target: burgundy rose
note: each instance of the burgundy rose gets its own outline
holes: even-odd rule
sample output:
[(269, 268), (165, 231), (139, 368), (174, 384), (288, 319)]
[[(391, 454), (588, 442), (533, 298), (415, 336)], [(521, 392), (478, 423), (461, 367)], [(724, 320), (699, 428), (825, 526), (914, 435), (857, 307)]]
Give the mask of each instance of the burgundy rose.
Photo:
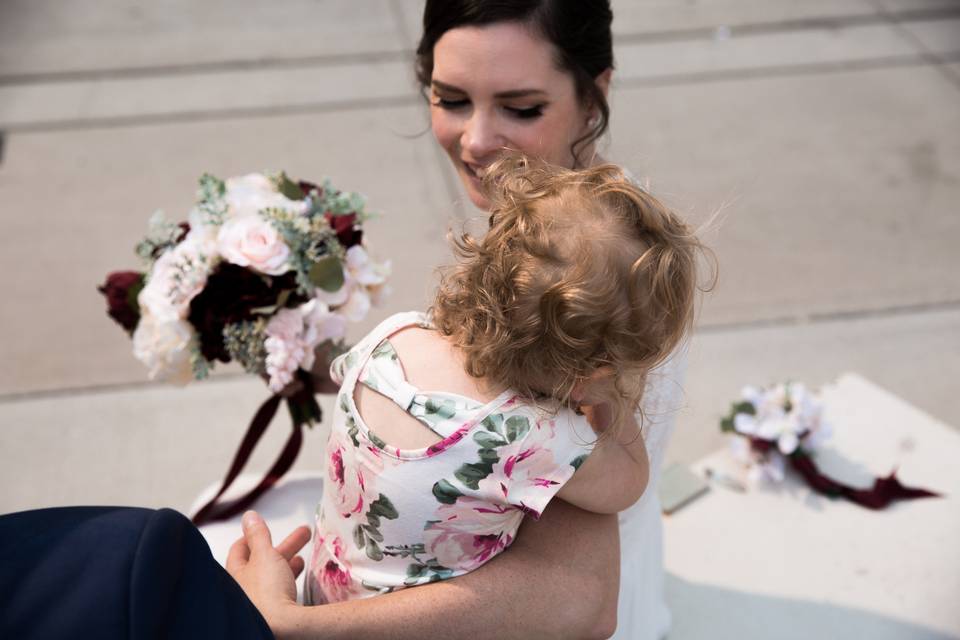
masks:
[(299, 180), (296, 184), (305, 195), (310, 193), (312, 190), (316, 190), (322, 197), (323, 189), (317, 185), (309, 181)]
[(104, 284), (98, 287), (98, 291), (106, 297), (108, 306), (108, 315), (124, 328), (129, 334), (133, 333), (139, 321), (140, 313), (137, 297), (144, 284), (144, 274), (139, 272), (125, 271), (109, 273)]
[(254, 319), (253, 309), (275, 305), (281, 293), (286, 290), (292, 291), (286, 304), (291, 306), (306, 302), (306, 297), (296, 292), (297, 285), (294, 273), (289, 272), (281, 276), (271, 277), (255, 273), (245, 268), (228, 263), (221, 263), (209, 277), (203, 290), (192, 299), (188, 319), (198, 333), (202, 355), (209, 361), (218, 360), (229, 363), (230, 357), (223, 343), (223, 329), (226, 324)]
[[(336, 216), (329, 212), (325, 212), (324, 216), (336, 234), (339, 242), (346, 249), (361, 243), (362, 237), (362, 231), (354, 228), (356, 221), (356, 214), (354, 213)], [(297, 182), (297, 186), (302, 190), (304, 194), (308, 194), (315, 189), (322, 198), (324, 192), (322, 188), (315, 184), (310, 182), (301, 180)]]
[(334, 215), (327, 211), (324, 216), (336, 234), (338, 240), (345, 249), (360, 244), (362, 239), (362, 232), (359, 228), (355, 228), (356, 218), (356, 213), (340, 215)]

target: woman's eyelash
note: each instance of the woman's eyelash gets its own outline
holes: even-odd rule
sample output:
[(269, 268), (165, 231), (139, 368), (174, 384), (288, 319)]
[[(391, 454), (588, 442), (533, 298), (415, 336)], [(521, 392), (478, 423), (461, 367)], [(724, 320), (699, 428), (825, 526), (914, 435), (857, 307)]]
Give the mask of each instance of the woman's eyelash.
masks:
[(468, 99), (463, 99), (453, 100), (441, 98), (438, 97), (435, 105), (445, 109), (455, 109), (468, 105)]
[[(519, 119), (531, 119), (539, 117), (543, 114), (544, 105), (535, 105), (537, 106), (527, 108), (505, 107), (503, 108), (513, 116)], [(467, 106), (470, 100), (465, 98), (455, 99), (449, 99), (437, 97), (434, 105), (447, 110), (455, 110)]]
[(516, 117), (522, 119), (530, 119), (540, 117), (543, 113), (543, 105), (539, 105), (528, 108), (517, 108), (507, 107), (507, 110)]

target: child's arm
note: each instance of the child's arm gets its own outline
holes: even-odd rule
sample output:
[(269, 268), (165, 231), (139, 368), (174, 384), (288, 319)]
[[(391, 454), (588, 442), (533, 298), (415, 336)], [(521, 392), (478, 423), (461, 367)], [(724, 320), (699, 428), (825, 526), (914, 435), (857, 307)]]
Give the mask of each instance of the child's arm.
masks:
[(557, 493), (558, 497), (582, 509), (598, 513), (615, 513), (630, 507), (641, 497), (647, 486), (649, 475), (649, 464), (646, 448), (635, 415), (631, 414), (625, 418), (624, 423), (616, 435), (603, 435), (603, 423), (608, 420), (609, 408), (603, 405), (583, 406), (584, 413), (590, 422), (600, 434), (594, 449), (573, 476)]
[[(613, 516), (592, 514), (556, 500), (544, 512), (540, 520), (525, 517), (518, 536), (510, 549), (467, 575), (371, 598), (314, 607), (298, 606), (289, 592), (294, 588), (293, 575), (286, 561), (307, 541), (304, 536), (293, 549), (286, 540), (275, 550), (271, 545), (267, 527), (261, 523), (246, 531), (226, 567), (265, 617), (278, 640), (334, 638), (417, 640), (427, 637), (470, 637), (476, 640), (528, 640), (532, 638), (608, 638), (616, 629), (620, 557), (617, 519)], [(477, 603), (486, 610), (499, 612), (477, 624)]]

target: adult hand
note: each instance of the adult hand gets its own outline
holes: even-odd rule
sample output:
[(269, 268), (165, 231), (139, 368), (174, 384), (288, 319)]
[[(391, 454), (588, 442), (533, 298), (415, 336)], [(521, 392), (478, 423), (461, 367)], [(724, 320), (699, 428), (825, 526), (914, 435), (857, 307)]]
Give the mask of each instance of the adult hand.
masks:
[(297, 528), (277, 546), (273, 547), (269, 529), (260, 515), (253, 511), (247, 511), (242, 518), (243, 536), (231, 546), (227, 560), (226, 568), (260, 612), (277, 638), (286, 637), (293, 629), (297, 605), (296, 601), (297, 593), (295, 579), (304, 570), (304, 560), (295, 554), (310, 540), (310, 530), (304, 526)]

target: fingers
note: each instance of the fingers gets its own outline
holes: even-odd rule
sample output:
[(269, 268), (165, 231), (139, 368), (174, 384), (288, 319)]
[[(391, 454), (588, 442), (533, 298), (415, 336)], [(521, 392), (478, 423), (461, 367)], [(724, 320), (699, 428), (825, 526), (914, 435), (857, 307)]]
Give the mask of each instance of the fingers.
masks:
[(295, 579), (300, 575), (303, 570), (305, 566), (305, 562), (303, 558), (299, 556), (294, 556), (289, 562), (290, 569), (293, 573)]
[(226, 562), (226, 569), (230, 572), (245, 565), (249, 561), (250, 550), (245, 538), (241, 537), (230, 546)]
[(246, 543), (251, 553), (262, 553), (272, 549), (272, 544), (270, 531), (265, 522), (259, 514), (252, 510), (244, 513), (241, 523)]
[(311, 534), (310, 529), (304, 525), (296, 529), (292, 532), (281, 542), (276, 547), (277, 551), (281, 553), (284, 558), (289, 561), (309, 542)]

